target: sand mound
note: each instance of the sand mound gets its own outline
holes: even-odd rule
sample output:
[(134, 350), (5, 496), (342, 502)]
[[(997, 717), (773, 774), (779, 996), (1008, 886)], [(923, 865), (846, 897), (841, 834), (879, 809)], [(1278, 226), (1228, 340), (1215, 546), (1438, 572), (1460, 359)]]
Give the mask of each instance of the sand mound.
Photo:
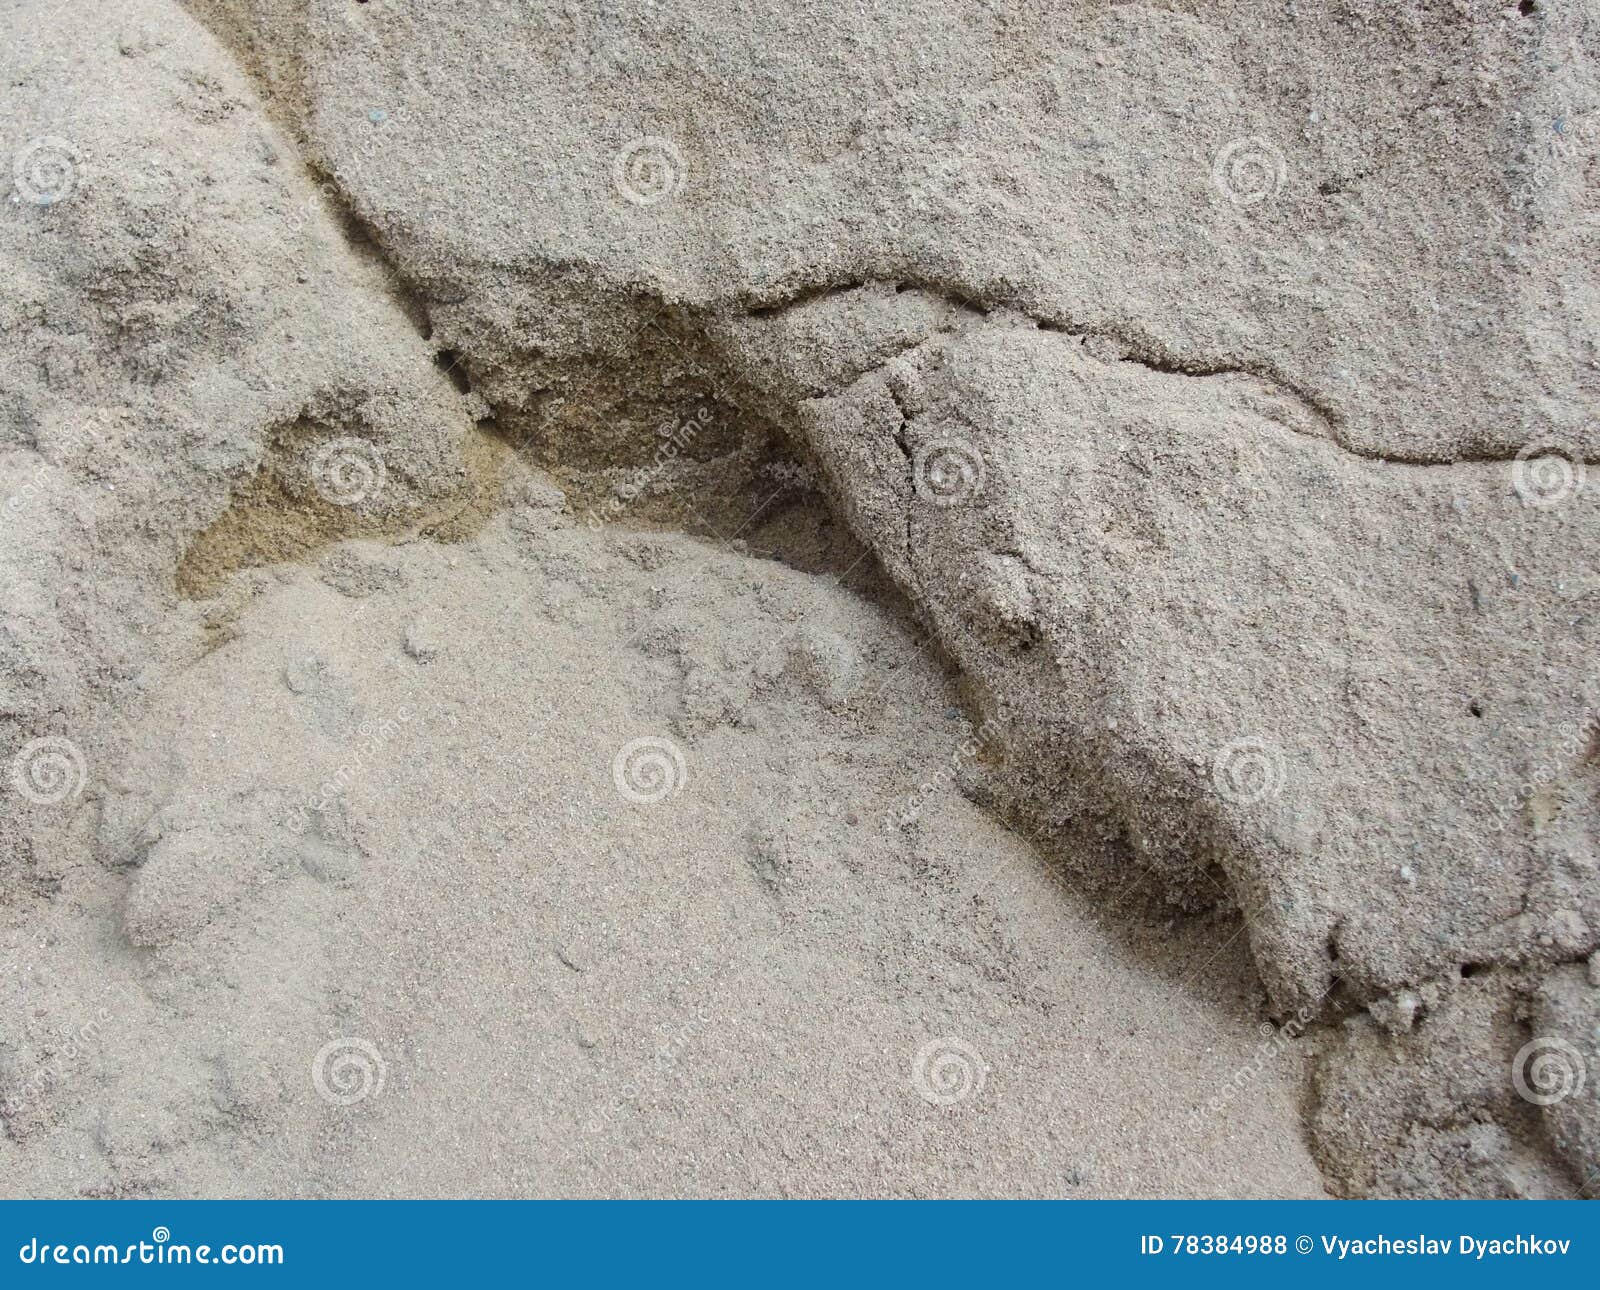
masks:
[[(1320, 1194), (1295, 1118), (1302, 1043), (1264, 1027), (1234, 926), (1107, 929), (1035, 854), (957, 791), (975, 745), (946, 676), (901, 623), (841, 584), (683, 538), (592, 534), (556, 512), (521, 506), (466, 546), (342, 547), (316, 569), (263, 576), (232, 640), (162, 690), (127, 739), (102, 841), (108, 861), (138, 819), (138, 864), (75, 878), (29, 927), (41, 939), (7, 987), (6, 1015), (28, 1018), (21, 1038), (57, 1076), (11, 1113), (0, 1162), (31, 1193), (308, 1195)], [(44, 1057), (47, 1038), (105, 1010), (73, 1056)], [(345, 573), (369, 569), (375, 589), (351, 596)]]

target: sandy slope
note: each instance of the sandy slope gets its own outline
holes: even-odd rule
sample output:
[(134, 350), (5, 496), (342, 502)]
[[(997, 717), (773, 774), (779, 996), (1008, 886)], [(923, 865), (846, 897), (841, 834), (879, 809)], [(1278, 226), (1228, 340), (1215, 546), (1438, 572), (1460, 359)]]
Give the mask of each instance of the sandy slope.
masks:
[[(250, 574), (260, 591), (230, 640), (155, 697), (130, 728), (103, 847), (134, 836), (139, 869), (72, 873), (58, 899), (5, 931), (2, 1006), (27, 1011), (33, 1047), (12, 1055), (18, 1076), (59, 1066), (39, 1104), (15, 1107), (0, 1145), (0, 1171), (20, 1193), (351, 1195), (703, 1194), (1316, 1195), (1322, 1188), (1298, 1128), (1296, 1044), (1272, 1037), (1240, 943), (1225, 924), (1157, 930), (1120, 912), (1104, 916), (957, 789), (975, 747), (947, 680), (904, 623), (843, 585), (689, 538), (588, 531), (549, 508), (521, 507), (464, 546), (347, 544), (314, 568)], [(66, 1057), (46, 1037), (82, 1027), (93, 1026)], [(641, 737), (666, 741), (619, 764), (618, 751)]]

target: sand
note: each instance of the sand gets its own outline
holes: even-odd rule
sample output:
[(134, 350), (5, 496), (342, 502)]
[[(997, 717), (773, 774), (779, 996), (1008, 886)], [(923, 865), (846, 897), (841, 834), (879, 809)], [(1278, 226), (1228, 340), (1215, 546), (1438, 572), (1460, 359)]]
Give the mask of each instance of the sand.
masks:
[[(7, 1087), (48, 1085), (9, 1112), (0, 1160), (17, 1193), (36, 1195), (502, 1196), (1265, 1196), (1322, 1194), (1297, 1118), (1304, 1041), (1271, 1025), (1232, 919), (1152, 926), (1127, 898), (1098, 905), (959, 791), (968, 761), (983, 755), (954, 686), (898, 607), (853, 586), (684, 536), (589, 531), (558, 511), (522, 506), (462, 545), (345, 543), (313, 566), (260, 573), (230, 639), (165, 686), (127, 731), (109, 816), (141, 827), (101, 835), (102, 856), (137, 838), (121, 862), (70, 876), (48, 904), (6, 930), (5, 1012), (27, 1020)], [(93, 1024), (67, 1055), (54, 1036)]]
[(736, 4), (407, 6), (392, 0), (108, 0), (90, 9), (23, 0), (1, 66), (0, 242), (0, 1185), (24, 1195), (1586, 1195), (1600, 1178), (1600, 581), (1600, 291), (1595, 290), (1600, 27), (1584, 7), (980, 0)]

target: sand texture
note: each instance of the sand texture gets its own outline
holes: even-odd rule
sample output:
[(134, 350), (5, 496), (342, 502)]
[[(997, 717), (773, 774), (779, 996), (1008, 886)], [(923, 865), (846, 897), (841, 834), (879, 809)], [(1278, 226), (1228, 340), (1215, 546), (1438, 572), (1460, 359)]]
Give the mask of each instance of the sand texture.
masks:
[(407, 6), (395, 0), (116, 0), (86, 8), (11, 0), (0, 224), (0, 791), (0, 1183), (19, 1195), (1574, 1196), (1600, 1180), (1600, 284), (1600, 12), (1593, 4), (895, 3)]

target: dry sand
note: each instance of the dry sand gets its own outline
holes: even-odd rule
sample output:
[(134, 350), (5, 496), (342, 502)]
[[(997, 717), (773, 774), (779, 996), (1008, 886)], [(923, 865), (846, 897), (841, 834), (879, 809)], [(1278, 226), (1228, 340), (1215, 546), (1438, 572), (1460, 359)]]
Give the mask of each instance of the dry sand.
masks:
[(5, 136), (0, 262), (0, 1190), (23, 1195), (1576, 1195), (1600, 1180), (1600, 486), (1599, 25), (1591, 5), (946, 0), (862, 7), (850, 0), (408, 6), (396, 0), (13, 0), (0, 80)]
[[(139, 864), (72, 874), (47, 905), (7, 929), (4, 1008), (28, 1019), (12, 1080), (52, 1072), (46, 1094), (9, 1115), (0, 1160), (18, 1193), (51, 1195), (1318, 1195), (1323, 1190), (1297, 1121), (1301, 1044), (1269, 1023), (1233, 919), (1152, 927), (1127, 899), (1100, 909), (957, 788), (980, 749), (953, 686), (902, 615), (841, 582), (687, 537), (589, 531), (553, 509), (523, 505), (463, 546), (344, 544), (314, 567), (251, 575), (252, 600), (224, 643), (165, 687), (128, 729), (104, 852), (136, 821)], [(94, 1023), (67, 1056), (51, 1037)]]

